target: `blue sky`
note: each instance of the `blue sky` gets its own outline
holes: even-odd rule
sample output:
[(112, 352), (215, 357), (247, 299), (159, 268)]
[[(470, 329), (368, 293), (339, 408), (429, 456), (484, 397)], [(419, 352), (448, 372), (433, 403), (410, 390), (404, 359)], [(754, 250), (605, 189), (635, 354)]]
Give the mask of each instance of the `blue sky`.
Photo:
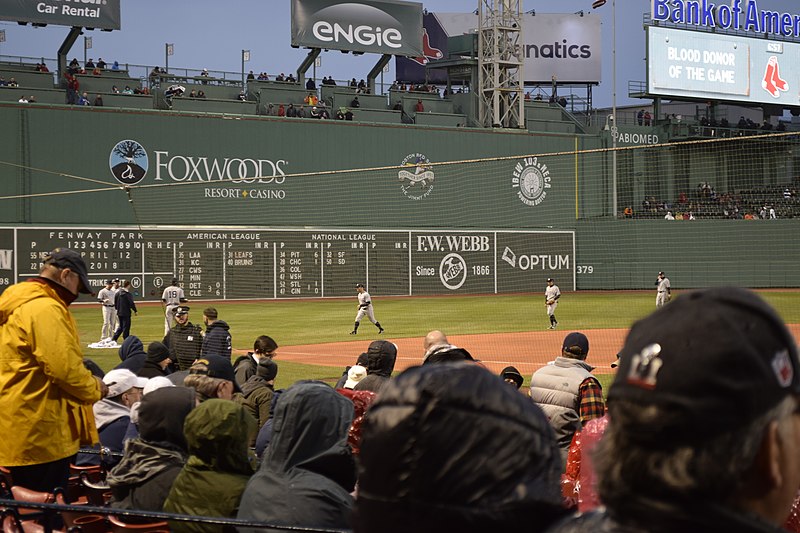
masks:
[[(245, 69), (272, 74), (295, 71), (306, 51), (290, 48), (290, 0), (122, 0), (122, 30), (112, 32), (91, 31), (85, 34), (93, 38), (93, 47), (88, 53), (89, 57), (142, 65), (163, 65), (165, 61), (165, 42), (174, 43), (174, 55), (169, 58), (170, 67), (237, 72), (241, 71), (241, 49), (251, 50), (251, 60)], [(638, 103), (627, 98), (628, 81), (645, 81), (645, 35), (642, 27), (643, 13), (650, 11), (650, 0), (617, 0), (616, 13), (617, 60), (617, 105)], [(55, 58), (57, 50), (69, 30), (65, 27), (53, 26), (38, 29), (0, 20), (0, 28), (5, 30), (6, 42), (0, 44), (0, 55)], [(364, 78), (378, 57), (370, 55), (356, 56), (333, 51), (322, 54), (322, 66), (317, 69), (317, 78), (332, 74), (336, 79)], [(603, 19), (602, 82), (593, 93), (595, 107), (611, 106), (612, 98), (612, 10), (610, 1), (597, 11)], [(563, 0), (552, 2), (525, 0), (523, 9), (546, 13), (573, 13), (580, 10), (591, 11), (591, 0)], [(478, 0), (424, 0), (423, 6), (431, 12), (470, 12), (478, 8)], [(762, 9), (791, 10), (791, 0), (760, 0), (757, 5)], [(69, 55), (83, 60), (83, 39), (79, 38)], [(384, 77), (388, 85), (394, 78), (394, 61), (392, 71)]]

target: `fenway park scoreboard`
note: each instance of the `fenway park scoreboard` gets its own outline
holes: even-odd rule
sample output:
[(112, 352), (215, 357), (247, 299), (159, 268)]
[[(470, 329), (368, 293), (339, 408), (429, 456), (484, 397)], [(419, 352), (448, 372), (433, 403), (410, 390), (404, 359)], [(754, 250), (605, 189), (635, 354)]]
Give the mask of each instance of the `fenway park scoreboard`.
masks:
[[(159, 300), (163, 290), (176, 276), (189, 299), (279, 299), (353, 296), (355, 283), (364, 283), (373, 295), (415, 295), (492, 294), (543, 291), (548, 277), (554, 277), (563, 290), (575, 290), (575, 235), (573, 231), (408, 230), (340, 229), (283, 229), (164, 227), (150, 228), (0, 227), (0, 292), (9, 285), (36, 275), (43, 259), (54, 247), (68, 247), (83, 254), (94, 293), (102, 287), (105, 279), (117, 277), (131, 282), (134, 296), (140, 300)], [(91, 301), (91, 296), (81, 295), (81, 301)]]

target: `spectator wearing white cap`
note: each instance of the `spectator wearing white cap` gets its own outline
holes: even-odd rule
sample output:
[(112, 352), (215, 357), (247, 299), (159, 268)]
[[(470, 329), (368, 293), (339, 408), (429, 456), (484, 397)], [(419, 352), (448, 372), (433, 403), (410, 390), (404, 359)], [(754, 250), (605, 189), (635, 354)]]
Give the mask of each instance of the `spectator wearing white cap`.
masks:
[[(94, 405), (93, 410), (101, 446), (113, 452), (121, 453), (124, 448), (124, 439), (130, 420), (131, 407), (141, 400), (143, 389), (147, 383), (147, 379), (138, 377), (128, 369), (116, 369), (108, 372), (103, 379), (108, 388), (108, 395)], [(118, 458), (88, 454), (79, 454), (77, 464), (84, 465), (102, 463), (108, 467), (113, 466), (118, 462)]]

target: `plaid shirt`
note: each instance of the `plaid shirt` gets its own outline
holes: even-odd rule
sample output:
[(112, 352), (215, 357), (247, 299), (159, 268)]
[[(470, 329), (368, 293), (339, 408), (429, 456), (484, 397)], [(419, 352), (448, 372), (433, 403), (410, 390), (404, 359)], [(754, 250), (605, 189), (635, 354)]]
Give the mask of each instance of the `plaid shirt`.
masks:
[(589, 377), (582, 382), (579, 388), (579, 413), (582, 426), (590, 420), (604, 416), (605, 412), (605, 404), (602, 389), (597, 379), (593, 377)]

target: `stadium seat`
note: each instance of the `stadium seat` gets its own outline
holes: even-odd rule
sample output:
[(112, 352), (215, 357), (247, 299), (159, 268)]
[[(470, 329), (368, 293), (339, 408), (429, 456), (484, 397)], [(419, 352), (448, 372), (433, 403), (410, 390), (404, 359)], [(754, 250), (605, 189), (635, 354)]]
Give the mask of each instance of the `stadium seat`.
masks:
[[(95, 514), (66, 511), (62, 511), (61, 516), (67, 531), (72, 531), (77, 528), (84, 533), (104, 533), (108, 531), (108, 527), (105, 517), (101, 515)], [(67, 505), (62, 491), (58, 488), (55, 494), (56, 503), (60, 505)], [(74, 501), (72, 505), (77, 505)]]
[(168, 532), (170, 527), (166, 521), (159, 522), (145, 523), (138, 524), (124, 522), (110, 514), (108, 518), (111, 525), (111, 531), (114, 533), (133, 532), (144, 533), (153, 533)]
[[(20, 507), (16, 509), (19, 516), (17, 523), (21, 525), (21, 530), (27, 533), (39, 533), (45, 531), (45, 527), (42, 524), (42, 512), (35, 509), (28, 509)], [(13, 485), (11, 488), (13, 499), (20, 502), (41, 503), (55, 503), (55, 498), (53, 494), (45, 492), (34, 491), (18, 485)], [(26, 515), (30, 515), (28, 520), (24, 520)], [(4, 528), (6, 523), (4, 519)]]

